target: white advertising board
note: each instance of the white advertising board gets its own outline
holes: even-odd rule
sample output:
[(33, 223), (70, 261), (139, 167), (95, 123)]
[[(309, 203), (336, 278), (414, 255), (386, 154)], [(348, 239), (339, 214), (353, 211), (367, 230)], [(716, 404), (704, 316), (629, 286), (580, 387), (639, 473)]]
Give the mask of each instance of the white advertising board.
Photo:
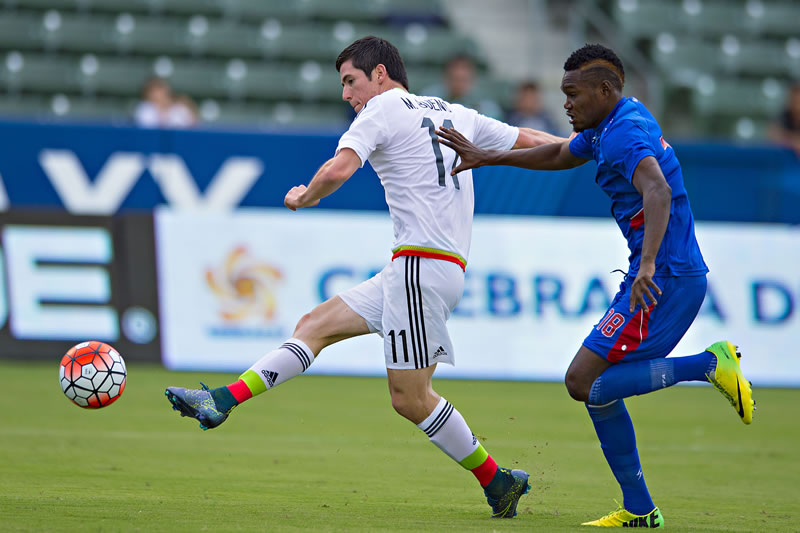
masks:
[[(321, 301), (362, 281), (381, 269), (390, 258), (392, 227), (387, 214), (308, 210), (295, 213), (278, 209), (258, 209), (225, 214), (156, 211), (156, 227), (163, 358), (169, 368), (240, 372), (291, 335), (297, 320)], [(476, 217), (464, 295), (449, 323), (456, 351), (456, 366), (439, 365), (438, 376), (481, 379), (560, 380), (589, 329), (602, 317), (623, 276), (613, 269), (626, 269), (628, 250), (612, 219)], [(744, 224), (697, 224), (698, 238), (710, 269), (708, 295), (699, 317), (672, 355), (696, 354), (716, 340), (728, 338), (742, 347), (747, 377), (762, 385), (800, 385), (800, 359), (794, 347), (800, 331), (800, 230), (783, 226)], [(370, 335), (341, 342), (324, 350), (308, 373), (362, 375), (384, 375), (381, 338)]]

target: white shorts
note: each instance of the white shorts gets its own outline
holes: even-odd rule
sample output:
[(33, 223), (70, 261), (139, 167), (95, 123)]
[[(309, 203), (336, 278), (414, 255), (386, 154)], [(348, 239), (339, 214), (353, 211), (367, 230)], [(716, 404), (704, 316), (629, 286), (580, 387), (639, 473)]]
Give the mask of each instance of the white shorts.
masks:
[(454, 364), (454, 349), (445, 323), (462, 296), (464, 285), (464, 271), (456, 264), (448, 261), (412, 256), (401, 256), (388, 264), (379, 274), (338, 295), (348, 306), (365, 319), (371, 330), (384, 338), (384, 352), (387, 369), (420, 369), (439, 363)]

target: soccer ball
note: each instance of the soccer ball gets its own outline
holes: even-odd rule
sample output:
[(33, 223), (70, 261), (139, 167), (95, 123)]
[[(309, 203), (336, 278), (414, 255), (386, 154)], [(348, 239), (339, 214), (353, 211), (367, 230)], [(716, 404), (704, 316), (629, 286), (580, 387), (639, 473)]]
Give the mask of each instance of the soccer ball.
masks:
[(119, 353), (110, 345), (97, 341), (88, 341), (73, 346), (62, 358), (59, 369), (59, 377), (62, 389), (67, 398), (80, 407), (95, 409), (108, 406), (120, 397), (125, 388), (127, 374), (125, 364)]

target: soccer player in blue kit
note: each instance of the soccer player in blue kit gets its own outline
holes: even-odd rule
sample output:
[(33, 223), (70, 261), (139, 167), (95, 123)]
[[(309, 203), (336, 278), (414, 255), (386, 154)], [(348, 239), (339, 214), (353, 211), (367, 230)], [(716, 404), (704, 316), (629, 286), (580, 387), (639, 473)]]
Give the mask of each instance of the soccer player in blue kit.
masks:
[(625, 504), (615, 511), (584, 526), (664, 528), (664, 519), (649, 495), (641, 469), (633, 426), (623, 399), (630, 396), (644, 394), (686, 381), (710, 381), (730, 402), (746, 425), (752, 422), (754, 403), (750, 384), (741, 373), (737, 348), (727, 341), (716, 342), (697, 355), (666, 358), (686, 332), (699, 311), (706, 292), (708, 270), (695, 237), (693, 218), (679, 163), (671, 146), (664, 141), (659, 125), (643, 104), (633, 97), (623, 97), (624, 67), (613, 51), (600, 45), (587, 45), (573, 53), (565, 63), (561, 88), (566, 96), (565, 109), (576, 134), (570, 140), (517, 151), (481, 150), (454, 129), (440, 128), (439, 141), (458, 152), (462, 160), (452, 173), (485, 165), (506, 165), (539, 170), (571, 169), (594, 159), (597, 163), (596, 182), (612, 200), (612, 213), (630, 248), (629, 270), (607, 312), (584, 340), (567, 371), (564, 383), (573, 399), (585, 402), (607, 461), (622, 489)]

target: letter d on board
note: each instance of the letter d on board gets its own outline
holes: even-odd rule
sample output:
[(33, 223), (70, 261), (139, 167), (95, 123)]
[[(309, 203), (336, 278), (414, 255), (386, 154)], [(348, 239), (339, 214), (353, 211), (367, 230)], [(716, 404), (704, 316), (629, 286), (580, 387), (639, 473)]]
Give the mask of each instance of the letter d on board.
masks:
[(793, 314), (794, 303), (791, 291), (785, 285), (773, 280), (757, 280), (752, 282), (752, 298), (754, 317), (757, 322), (768, 324), (778, 324), (788, 319)]

